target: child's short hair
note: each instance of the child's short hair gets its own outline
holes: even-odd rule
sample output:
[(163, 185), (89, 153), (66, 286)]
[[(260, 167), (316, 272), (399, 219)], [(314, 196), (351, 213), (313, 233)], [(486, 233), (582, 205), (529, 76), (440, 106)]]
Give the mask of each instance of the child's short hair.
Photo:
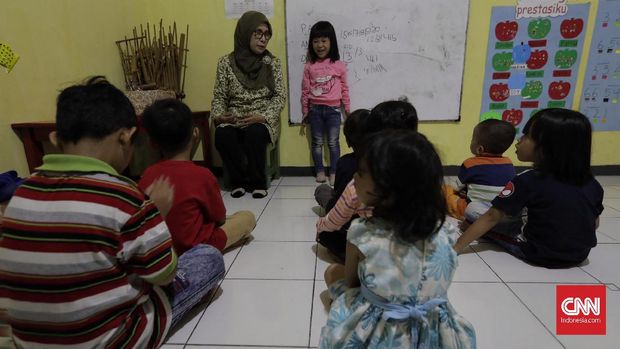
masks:
[(184, 150), (190, 142), (192, 137), (193, 123), (191, 110), (182, 102), (176, 99), (163, 99), (155, 102), (144, 110), (142, 122), (144, 126), (153, 142), (157, 144), (163, 153), (167, 155), (175, 155)]
[(591, 145), (592, 131), (590, 121), (581, 112), (559, 108), (541, 109), (528, 120), (522, 132), (534, 141), (538, 160), (533, 165), (544, 173), (553, 175), (558, 181), (579, 185), (583, 184), (592, 178), (590, 165), (591, 157)]
[(353, 150), (357, 149), (360, 143), (364, 136), (364, 124), (366, 120), (370, 114), (370, 111), (366, 109), (357, 109), (350, 114), (346, 119), (344, 123), (343, 130), (344, 135), (347, 143)]
[(384, 219), (393, 226), (397, 236), (405, 241), (410, 242), (425, 238), (436, 232), (444, 222), (447, 211), (447, 205), (442, 191), (443, 179), (443, 169), (440, 159), (433, 146), (424, 135), (411, 130), (397, 130), (393, 129), (379, 132), (370, 136), (364, 144), (360, 156), (360, 168), (366, 167), (371, 175), (377, 200), (374, 205), (373, 216)]
[(310, 32), (308, 44), (307, 59), (313, 63), (319, 58), (314, 51), (312, 43), (313, 39), (324, 37), (329, 38), (330, 42), (330, 51), (328, 55), (332, 63), (340, 59), (339, 51), (337, 41), (337, 39), (334, 28), (330, 22), (326, 21), (319, 21), (312, 26)]
[(417, 111), (412, 104), (407, 101), (397, 100), (399, 101), (388, 101), (380, 103), (372, 109), (366, 123), (366, 134), (368, 134), (386, 129), (405, 129), (417, 131), (418, 121)]
[(57, 99), (56, 125), (58, 138), (62, 141), (76, 143), (84, 138), (101, 139), (123, 128), (131, 128), (137, 126), (137, 120), (134, 108), (130, 101), (123, 92), (111, 84), (102, 76), (96, 76), (87, 80), (84, 84), (71, 86), (63, 90), (59, 95)]
[(503, 154), (512, 144), (515, 138), (516, 132), (515, 127), (507, 121), (495, 119), (488, 119), (481, 122), (476, 126), (477, 132), (476, 134), (478, 143), (484, 147), (484, 152), (487, 153), (499, 155)]

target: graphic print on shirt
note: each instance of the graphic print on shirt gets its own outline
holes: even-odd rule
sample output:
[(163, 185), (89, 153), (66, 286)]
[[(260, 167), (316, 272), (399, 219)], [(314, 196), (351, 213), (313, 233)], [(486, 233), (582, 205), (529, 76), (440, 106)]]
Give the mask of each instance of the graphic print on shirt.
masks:
[(311, 93), (315, 96), (320, 96), (323, 94), (329, 94), (331, 90), (335, 84), (335, 80), (333, 75), (326, 75), (315, 78), (313, 87)]
[(514, 185), (512, 182), (508, 182), (503, 190), (500, 192), (499, 197), (504, 197), (502, 198), (508, 197), (514, 193)]

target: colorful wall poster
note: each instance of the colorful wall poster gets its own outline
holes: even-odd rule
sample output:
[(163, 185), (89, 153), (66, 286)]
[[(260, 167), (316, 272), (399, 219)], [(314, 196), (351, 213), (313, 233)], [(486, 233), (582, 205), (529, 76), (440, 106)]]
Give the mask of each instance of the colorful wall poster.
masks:
[(521, 18), (516, 20), (515, 7), (493, 7), (488, 43), (483, 95), (481, 110), (481, 121), (489, 118), (502, 119), (510, 122), (516, 127), (518, 135), (531, 115), (537, 110), (550, 107), (562, 107), (571, 108), (585, 34), (585, 29), (589, 11), (589, 4), (568, 5), (566, 14), (554, 17)]
[(589, 118), (595, 131), (620, 131), (620, 1), (600, 0), (597, 15), (582, 92), (580, 103), (580, 111)]

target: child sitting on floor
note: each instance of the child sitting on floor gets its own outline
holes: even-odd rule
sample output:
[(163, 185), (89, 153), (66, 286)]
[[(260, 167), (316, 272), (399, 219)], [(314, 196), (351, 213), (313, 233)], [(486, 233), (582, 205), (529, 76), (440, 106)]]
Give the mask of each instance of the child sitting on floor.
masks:
[(139, 183), (140, 188), (146, 188), (152, 184), (155, 179), (165, 175), (176, 188), (172, 207), (166, 218), (176, 252), (180, 255), (200, 243), (209, 244), (223, 251), (247, 237), (255, 227), (256, 221), (253, 213), (249, 211), (239, 211), (227, 217), (218, 182), (209, 169), (194, 164), (191, 160), (192, 151), (199, 141), (199, 129), (193, 126), (191, 110), (180, 101), (173, 99), (158, 100), (145, 110), (143, 116), (143, 123), (152, 141), (163, 153), (164, 159), (146, 169)]
[[(126, 95), (101, 77), (94, 77), (82, 85), (74, 85), (62, 91), (57, 99), (56, 130), (50, 134), (50, 141), (63, 153), (46, 155), (41, 166), (17, 188), (4, 213), (0, 244), (0, 306), (6, 309), (16, 347), (61, 348), (99, 347), (104, 348), (156, 348), (162, 345), (169, 330), (224, 277), (224, 265), (221, 253), (211, 246), (198, 245), (177, 259), (167, 227), (162, 216), (168, 212), (172, 201), (173, 190), (165, 179), (158, 179), (147, 189), (150, 199), (130, 180), (119, 174), (127, 167), (132, 154), (137, 121), (134, 109)], [(159, 287), (172, 283), (175, 287)]]
[[(357, 217), (368, 217), (372, 215), (372, 208), (362, 204), (358, 199), (353, 180), (350, 180), (334, 206), (325, 217), (321, 217), (317, 222), (317, 242), (323, 246), (334, 255), (344, 261), (346, 241), (346, 232), (351, 221)], [(363, 124), (360, 138), (385, 129), (404, 129), (416, 131), (418, 123), (417, 111), (412, 104), (404, 100), (382, 102), (373, 108)]]
[(333, 264), (326, 269), (325, 279), (333, 300), (326, 325), (322, 330), (319, 345), (321, 349), (368, 348), (374, 349), (385, 348), (453, 348), (472, 349), (476, 347), (475, 333), (471, 324), (454, 310), (447, 298), (448, 289), (458, 262), (457, 255), (451, 247), (458, 235), (458, 229), (445, 221), (447, 210), (442, 188), (443, 180), (442, 165), (432, 144), (421, 133), (405, 130), (387, 130), (374, 135), (367, 141), (360, 155), (360, 162), (354, 181), (360, 200), (365, 204), (374, 207), (373, 218), (355, 220), (348, 230), (345, 265)]
[[(593, 176), (590, 168), (591, 146), (591, 126), (589, 120), (580, 112), (564, 109), (545, 109), (536, 113), (526, 124), (523, 130), (524, 134), (515, 146), (518, 160), (533, 162), (533, 168), (518, 175), (510, 182), (492, 202), (492, 207), (466, 230), (454, 246), (456, 251), (461, 252), (475, 239), (484, 236), (517, 257), (534, 264), (550, 268), (558, 268), (576, 266), (583, 262), (597, 242), (596, 231), (603, 208), (602, 202), (604, 192), (600, 184)], [(527, 221), (523, 230), (523, 239), (499, 234), (491, 230), (506, 216), (519, 214), (523, 208), (527, 208)]]
[[(516, 131), (512, 124), (502, 120), (488, 119), (479, 123), (474, 129), (470, 145), (470, 150), (475, 156), (465, 160), (461, 166), (458, 174), (457, 189), (446, 185), (446, 196), (449, 214), (460, 220), (474, 221), (491, 207), (491, 202), (511, 179), (516, 175), (514, 167), (510, 159), (502, 155), (514, 141)], [(463, 198), (462, 192), (467, 193)]]

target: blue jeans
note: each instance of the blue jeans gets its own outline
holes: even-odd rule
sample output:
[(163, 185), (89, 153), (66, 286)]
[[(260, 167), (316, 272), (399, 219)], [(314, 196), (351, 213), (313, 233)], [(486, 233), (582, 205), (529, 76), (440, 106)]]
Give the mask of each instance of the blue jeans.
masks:
[(214, 247), (204, 244), (200, 244), (185, 252), (179, 259), (178, 263), (176, 276), (173, 282), (169, 285), (165, 287), (172, 309), (172, 315), (171, 328), (177, 325), (187, 312), (204, 300), (210, 291), (216, 288), (219, 282), (223, 279), (225, 272), (225, 268), (222, 254)]
[(308, 120), (310, 124), (312, 143), (312, 156), (316, 172), (324, 172), (323, 157), (323, 137), (326, 132), (327, 136), (327, 144), (329, 149), (330, 159), (330, 174), (336, 174), (336, 164), (340, 156), (340, 150), (339, 139), (341, 119), (341, 113), (339, 108), (323, 105), (310, 105)]

